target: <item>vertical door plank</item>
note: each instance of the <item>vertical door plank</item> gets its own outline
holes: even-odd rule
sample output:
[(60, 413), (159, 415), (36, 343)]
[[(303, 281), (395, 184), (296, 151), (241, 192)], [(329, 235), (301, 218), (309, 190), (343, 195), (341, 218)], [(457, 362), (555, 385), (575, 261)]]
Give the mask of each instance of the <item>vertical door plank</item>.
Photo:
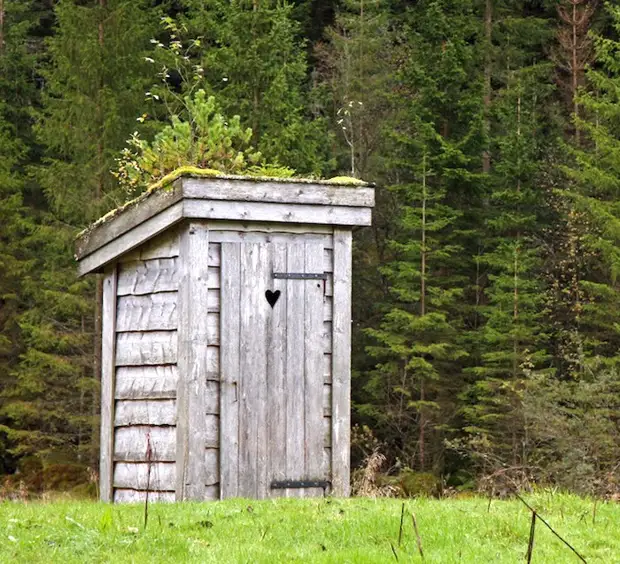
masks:
[[(267, 359), (268, 365), (268, 396), (267, 428), (269, 443), (268, 465), (269, 471), (269, 481), (274, 480), (281, 481), (287, 479), (286, 456), (286, 441), (287, 431), (285, 414), (286, 404), (286, 363), (287, 307), (286, 280), (280, 279), (272, 279), (270, 285), (272, 291), (281, 291), (280, 297), (271, 311), (269, 330)], [(287, 266), (287, 246), (283, 244), (273, 244), (272, 249), (272, 272), (286, 272)], [(267, 492), (272, 497), (279, 497), (284, 494), (283, 490), (277, 489)]]
[[(305, 287), (304, 330), (305, 340), (304, 349), (305, 353), (304, 366), (305, 392), (304, 400), (305, 420), (305, 440), (304, 444), (305, 454), (305, 477), (312, 479), (325, 479), (322, 462), (323, 440), (322, 426), (323, 412), (323, 307), (323, 280), (307, 280), (302, 282)], [(305, 247), (305, 272), (310, 273), (323, 272), (323, 245), (307, 241)], [(306, 490), (306, 497), (316, 497), (322, 495), (322, 490), (315, 488)]]
[(115, 362), (117, 282), (117, 266), (115, 264), (105, 271), (103, 285), (102, 326), (101, 377), (101, 409), (100, 464), (100, 497), (103, 502), (113, 502), (113, 486), (114, 414)]
[(334, 229), (333, 314), (332, 375), (332, 477), (333, 493), (337, 496), (348, 497), (350, 484), (350, 384), (351, 362), (350, 353), (351, 331), (351, 274), (352, 252), (352, 234), (350, 230)]
[(240, 301), (241, 305), (240, 326), (240, 404), (239, 463), (240, 467), (239, 478), (239, 495), (252, 498), (259, 497), (258, 479), (260, 463), (258, 434), (262, 423), (261, 416), (265, 409), (261, 405), (261, 399), (265, 399), (266, 356), (265, 341), (266, 300), (264, 296), (265, 283), (261, 273), (266, 270), (267, 248), (265, 244), (242, 244), (241, 250)]
[(198, 222), (189, 224), (181, 234), (180, 249), (180, 258), (182, 265), (182, 274), (179, 293), (179, 347), (178, 366), (179, 370), (178, 399), (177, 450), (179, 463), (178, 468), (177, 489), (178, 499), (204, 500), (206, 492), (206, 470), (204, 462), (206, 427), (206, 375), (208, 338), (207, 315), (208, 310), (209, 232), (207, 224)]
[(271, 279), (271, 264), (270, 257), (273, 245), (259, 244), (258, 249), (259, 255), (256, 275), (257, 281), (255, 298), (256, 306), (254, 327), (253, 334), (249, 336), (253, 341), (251, 364), (253, 368), (256, 393), (255, 396), (257, 417), (256, 436), (256, 453), (257, 475), (256, 481), (257, 495), (259, 499), (268, 497), (270, 489), (268, 458), (268, 453), (270, 446), (267, 426), (269, 389), (268, 384), (268, 361), (267, 356), (269, 317), (271, 309), (266, 299), (265, 292), (270, 285)]
[[(304, 478), (305, 470), (304, 450), (305, 436), (305, 411), (304, 404), (305, 392), (304, 369), (304, 323), (305, 287), (302, 281), (288, 278), (286, 291), (287, 323), (286, 387), (286, 435), (287, 479), (299, 480)], [(305, 245), (296, 243), (288, 245), (287, 266), (287, 272), (304, 272), (305, 254)], [(303, 490), (294, 490), (294, 492), (287, 491), (287, 497), (292, 493), (299, 497), (303, 497)]]
[(240, 253), (241, 245), (237, 243), (221, 243), (221, 285), (220, 316), (221, 330), (220, 361), (221, 375), (220, 398), (220, 497), (224, 499), (238, 496), (239, 486), (239, 391), (240, 347)]

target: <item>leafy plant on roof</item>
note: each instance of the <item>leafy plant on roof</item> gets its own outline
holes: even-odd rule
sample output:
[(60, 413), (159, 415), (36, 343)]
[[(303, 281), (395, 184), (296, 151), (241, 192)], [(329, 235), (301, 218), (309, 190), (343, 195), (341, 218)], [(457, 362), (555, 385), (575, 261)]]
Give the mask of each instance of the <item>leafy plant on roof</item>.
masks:
[(172, 115), (169, 123), (150, 142), (141, 138), (134, 132), (118, 160), (119, 168), (114, 173), (120, 184), (130, 196), (135, 196), (181, 167), (194, 167), (213, 173), (264, 175), (287, 177), (292, 176), (294, 171), (276, 164), (264, 162), (263, 156), (250, 145), (252, 130), (241, 126), (238, 114), (229, 119), (223, 115), (217, 102), (213, 96), (207, 96), (202, 88), (193, 95), (184, 98), (185, 119), (178, 115)]

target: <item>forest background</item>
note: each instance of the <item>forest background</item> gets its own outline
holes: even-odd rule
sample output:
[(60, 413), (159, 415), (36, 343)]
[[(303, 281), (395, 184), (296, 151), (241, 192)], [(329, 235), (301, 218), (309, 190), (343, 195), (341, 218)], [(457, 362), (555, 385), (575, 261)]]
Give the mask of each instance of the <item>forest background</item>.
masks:
[(353, 463), (359, 466), (372, 451), (385, 455), (384, 473), (409, 478), (410, 488), (451, 489), (519, 487), (540, 483), (598, 495), (618, 494), (620, 483), (620, 7), (591, 0), (125, 0), (0, 0), (0, 474), (26, 481), (31, 488), (67, 487), (96, 472), (98, 455), (100, 280), (77, 278), (72, 249), (75, 233), (129, 197), (112, 172), (131, 135), (134, 144), (153, 138), (177, 113), (182, 120), (188, 108), (182, 97), (204, 89), (225, 116), (240, 115), (241, 126), (252, 128), (251, 144), (267, 158), (306, 176), (352, 175), (378, 184), (373, 226), (354, 236)]

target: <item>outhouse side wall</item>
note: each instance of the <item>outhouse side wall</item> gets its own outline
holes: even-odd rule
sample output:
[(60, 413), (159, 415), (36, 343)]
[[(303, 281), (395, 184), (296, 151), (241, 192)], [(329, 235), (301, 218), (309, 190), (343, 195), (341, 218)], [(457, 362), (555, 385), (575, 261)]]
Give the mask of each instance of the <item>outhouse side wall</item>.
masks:
[(179, 254), (179, 232), (175, 229), (159, 236), (137, 250), (123, 256), (118, 263), (107, 269), (104, 281), (101, 465), (101, 497), (104, 501), (129, 502), (145, 500), (147, 488), (151, 500), (170, 501), (175, 500), (178, 332), (179, 315), (178, 298), (181, 269)]

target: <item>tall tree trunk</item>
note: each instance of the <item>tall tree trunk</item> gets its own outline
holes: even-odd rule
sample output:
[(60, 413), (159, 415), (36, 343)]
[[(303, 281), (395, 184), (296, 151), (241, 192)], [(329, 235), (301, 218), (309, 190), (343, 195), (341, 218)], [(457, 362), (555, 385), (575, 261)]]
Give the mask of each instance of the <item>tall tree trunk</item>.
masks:
[[(100, 396), (102, 357), (102, 311), (103, 289), (103, 278), (102, 274), (97, 274), (95, 282), (95, 296), (93, 358), (93, 378), (100, 383), (97, 389), (99, 393), (93, 393), (92, 410), (91, 414), (93, 423), (91, 458), (90, 465), (94, 468), (98, 468), (99, 448), (99, 428), (95, 423), (98, 419), (100, 407)], [(97, 100), (97, 110), (100, 128), (97, 144), (97, 156), (98, 162), (97, 181), (95, 189), (95, 200), (98, 208), (103, 195), (104, 171), (103, 111), (101, 100)], [(101, 51), (104, 46), (104, 11), (107, 6), (107, 0), (99, 0), (99, 5), (101, 12), (98, 27), (98, 43)], [(101, 78), (99, 92), (102, 91), (103, 83)], [(103, 59), (103, 53), (100, 58)]]
[(0, 54), (2, 54), (4, 50), (4, 23), (5, 13), (4, 4), (4, 0), (0, 0)]
[(482, 169), (483, 173), (489, 173), (491, 168), (491, 157), (489, 144), (490, 130), (491, 83), (492, 65), (492, 55), (491, 48), (492, 42), (493, 0), (486, 0), (485, 7), (484, 23), (485, 33), (485, 46), (486, 48), (484, 70), (484, 96), (483, 100), (484, 112), (484, 131), (487, 138), (487, 145), (482, 154)]
[[(423, 162), (422, 191), (422, 214), (421, 237), (421, 256), (420, 279), (420, 315), (424, 318), (426, 311), (426, 261), (427, 257), (426, 242), (426, 218), (427, 190), (426, 179), (427, 175), (426, 166), (426, 155), (423, 155)], [(420, 379), (420, 399), (421, 405), (419, 411), (419, 442), (420, 470), (424, 471), (426, 464), (425, 433), (426, 419), (424, 407), (425, 395), (425, 380), (423, 374)]]

